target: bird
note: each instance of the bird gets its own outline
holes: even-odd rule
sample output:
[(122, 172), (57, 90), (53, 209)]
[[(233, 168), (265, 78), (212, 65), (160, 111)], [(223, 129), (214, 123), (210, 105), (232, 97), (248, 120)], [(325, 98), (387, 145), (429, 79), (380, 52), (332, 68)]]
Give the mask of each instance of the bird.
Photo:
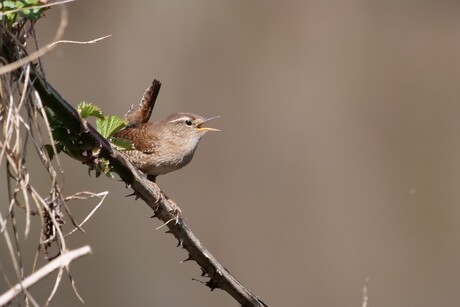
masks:
[(114, 137), (125, 139), (132, 142), (135, 149), (120, 152), (124, 157), (133, 164), (134, 167), (144, 173), (150, 181), (156, 182), (156, 177), (182, 168), (188, 164), (192, 159), (199, 143), (203, 136), (209, 131), (220, 131), (219, 129), (204, 127), (203, 124), (220, 116), (206, 117), (190, 113), (180, 112), (170, 115), (162, 120), (154, 122), (148, 122), (137, 120), (134, 125), (129, 126), (115, 134)]

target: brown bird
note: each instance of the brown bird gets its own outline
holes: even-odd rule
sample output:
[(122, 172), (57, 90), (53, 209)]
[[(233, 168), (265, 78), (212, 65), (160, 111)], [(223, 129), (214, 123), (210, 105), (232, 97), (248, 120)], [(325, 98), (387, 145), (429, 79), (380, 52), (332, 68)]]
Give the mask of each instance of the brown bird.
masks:
[(127, 128), (115, 134), (114, 137), (123, 138), (129, 140), (134, 144), (135, 150), (127, 151), (121, 153), (139, 170), (146, 174), (148, 179), (155, 182), (157, 176), (177, 170), (187, 165), (192, 159), (198, 144), (202, 137), (209, 131), (219, 131), (221, 130), (201, 126), (206, 122), (219, 116), (207, 118), (197, 115), (189, 113), (175, 113), (162, 120), (150, 123), (138, 121), (135, 126)]

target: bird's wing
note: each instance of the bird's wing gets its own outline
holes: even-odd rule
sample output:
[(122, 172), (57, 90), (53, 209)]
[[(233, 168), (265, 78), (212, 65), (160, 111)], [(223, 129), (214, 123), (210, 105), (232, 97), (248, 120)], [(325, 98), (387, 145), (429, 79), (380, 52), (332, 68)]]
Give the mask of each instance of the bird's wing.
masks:
[(146, 154), (152, 154), (157, 151), (158, 137), (154, 134), (148, 129), (149, 124), (142, 124), (141, 126), (132, 128), (127, 128), (116, 133), (114, 136), (120, 138), (126, 139), (132, 142), (136, 149)]

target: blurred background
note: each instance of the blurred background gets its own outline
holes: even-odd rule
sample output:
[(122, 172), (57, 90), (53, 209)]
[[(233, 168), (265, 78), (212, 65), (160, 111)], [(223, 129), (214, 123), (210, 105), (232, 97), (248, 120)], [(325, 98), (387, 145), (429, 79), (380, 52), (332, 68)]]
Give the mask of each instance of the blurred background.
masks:
[[(457, 306), (460, 302), (460, 84), (460, 3), (456, 1), (203, 1), (79, 1), (68, 5), (69, 23), (64, 39), (86, 41), (112, 33), (112, 37), (92, 45), (61, 45), (42, 59), (48, 79), (73, 106), (84, 100), (101, 106), (106, 113), (123, 115), (131, 104), (137, 104), (154, 77), (163, 83), (152, 117), (153, 121), (183, 110), (206, 116), (221, 115), (211, 125), (223, 131), (205, 135), (190, 166), (159, 178), (157, 183), (181, 207), (185, 220), (201, 241), (236, 278), (271, 306), (362, 306), (364, 286), (368, 288), (369, 306)], [(193, 278), (206, 282), (195, 262), (178, 263), (188, 256), (170, 235), (155, 229), (162, 223), (150, 218), (151, 210), (141, 201), (123, 197), (132, 192), (117, 180), (88, 177), (86, 166), (63, 156), (66, 195), (82, 190), (111, 191), (104, 204), (85, 226), (86, 234), (77, 233), (68, 239), (70, 249), (90, 244), (94, 254), (71, 264), (72, 275), (86, 306), (238, 306), (223, 290), (211, 291)], [(54, 8), (37, 25), (39, 41), (43, 46), (52, 39), (59, 23), (60, 9)], [(65, 278), (54, 300), (53, 306), (82, 306)], [(52, 289), (53, 277), (31, 290), (43, 302)], [(72, 204), (73, 214), (81, 220), (94, 205), (91, 201)]]

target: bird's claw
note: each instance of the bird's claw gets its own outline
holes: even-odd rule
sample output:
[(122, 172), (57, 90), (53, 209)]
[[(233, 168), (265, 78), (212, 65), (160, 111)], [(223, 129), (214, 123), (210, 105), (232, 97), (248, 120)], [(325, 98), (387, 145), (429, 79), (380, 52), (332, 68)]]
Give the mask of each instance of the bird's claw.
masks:
[(168, 201), (172, 208), (173, 209), (168, 212), (174, 216), (175, 224), (178, 224), (179, 220), (179, 219), (181, 216), (182, 212), (178, 205), (173, 201), (170, 199), (168, 199)]

